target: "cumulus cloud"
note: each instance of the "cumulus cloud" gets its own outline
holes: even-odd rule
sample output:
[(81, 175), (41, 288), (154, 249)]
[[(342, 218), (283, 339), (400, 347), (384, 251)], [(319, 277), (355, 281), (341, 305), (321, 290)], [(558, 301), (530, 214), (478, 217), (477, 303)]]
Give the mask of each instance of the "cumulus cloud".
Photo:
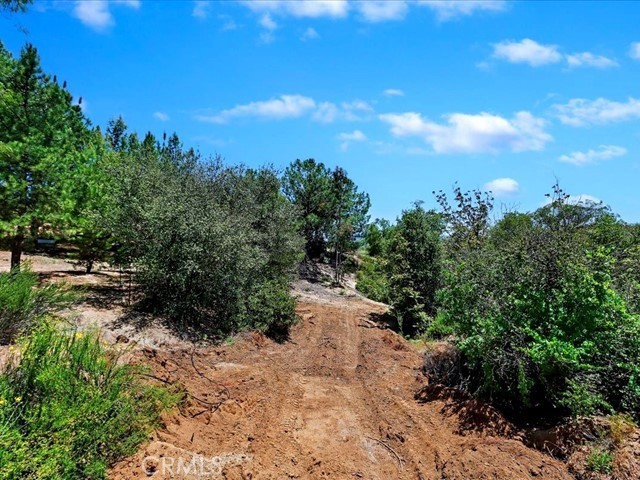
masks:
[(526, 63), (533, 67), (537, 67), (562, 61), (563, 57), (559, 52), (557, 45), (545, 45), (530, 39), (526, 38), (518, 42), (516, 41), (504, 41), (493, 45), (493, 57), (507, 61), (511, 63)]
[(153, 113), (153, 117), (158, 120), (161, 121), (165, 122), (169, 120), (171, 118), (170, 117), (167, 113), (158, 111)]
[(367, 120), (372, 117), (374, 110), (370, 104), (362, 100), (356, 100), (348, 102), (335, 103), (326, 101), (318, 102), (312, 98), (297, 94), (288, 94), (262, 101), (257, 101), (239, 105), (215, 114), (201, 114), (194, 117), (198, 120), (212, 123), (223, 124), (237, 118), (249, 117), (276, 120), (294, 118), (307, 117), (314, 121), (322, 123), (331, 123), (337, 121), (345, 121), (349, 122)]
[(348, 17), (351, 12), (356, 12), (356, 16), (362, 21), (369, 23), (377, 23), (387, 21), (395, 21), (404, 19), (409, 11), (410, 7), (417, 6), (426, 7), (433, 11), (439, 21), (446, 21), (473, 14), (482, 11), (501, 11), (507, 8), (507, 0), (362, 0), (244, 0), (239, 2), (256, 13), (270, 13), (281, 16), (290, 16), (300, 18), (317, 18), (321, 17), (339, 19)]
[(635, 42), (630, 45), (629, 56), (634, 59), (636, 60), (640, 60), (640, 42)]
[(361, 17), (365, 22), (376, 23), (387, 21), (400, 20), (404, 19), (408, 11), (408, 5), (406, 1), (400, 0), (393, 1), (383, 0), (366, 0), (355, 2), (354, 4)]
[(271, 99), (264, 101), (258, 101), (236, 106), (230, 109), (224, 110), (217, 114), (213, 115), (197, 115), (196, 119), (207, 122), (219, 124), (224, 124), (235, 118), (252, 117), (266, 119), (274, 119), (278, 120), (292, 118), (298, 118), (308, 113), (316, 108), (316, 102), (311, 98), (300, 95), (281, 95), (280, 97)]
[(503, 197), (515, 194), (519, 191), (519, 184), (515, 179), (504, 177), (506, 178), (498, 178), (491, 181), (485, 184), (484, 189), (492, 192), (495, 197)]
[(341, 142), (340, 147), (342, 151), (346, 151), (349, 147), (352, 142), (363, 142), (367, 140), (366, 135), (362, 131), (358, 130), (354, 130), (353, 132), (349, 133), (340, 133), (337, 137)]
[(618, 122), (640, 117), (640, 100), (629, 97), (626, 102), (617, 102), (602, 98), (591, 100), (579, 98), (569, 100), (567, 104), (557, 104), (552, 107), (562, 123), (576, 127), (583, 127), (591, 125)]
[(424, 118), (419, 113), (411, 112), (396, 114), (383, 114), (378, 117), (391, 126), (391, 133), (397, 137), (416, 136), (422, 138), (437, 153), (449, 154), (462, 153), (499, 153), (505, 151), (515, 152), (540, 150), (553, 138), (545, 130), (546, 122), (526, 111), (517, 112), (511, 119), (484, 112), (477, 114), (454, 113), (444, 116), (446, 123), (437, 123)]
[(303, 41), (308, 41), (313, 40), (319, 38), (319, 34), (318, 33), (314, 28), (310, 27), (308, 27), (304, 32), (301, 37), (302, 42)]
[(87, 1), (77, 0), (71, 13), (84, 24), (97, 31), (104, 31), (115, 24), (114, 18), (110, 10), (110, 4), (118, 4), (126, 6), (130, 8), (136, 9), (140, 8), (140, 0), (121, 0), (114, 2), (110, 2), (106, 0), (101, 0)]
[(192, 16), (201, 19), (205, 19), (209, 16), (211, 8), (211, 0), (195, 0), (192, 12)]
[(338, 120), (349, 121), (358, 121), (367, 119), (373, 112), (373, 108), (368, 103), (361, 100), (356, 100), (351, 102), (343, 102), (338, 105), (331, 102), (321, 102), (312, 116), (313, 120), (323, 123), (331, 123)]
[(219, 14), (221, 15), (218, 15), (218, 19), (222, 21), (222, 26), (220, 27), (220, 31), (231, 31), (235, 30), (239, 27), (238, 26), (235, 21), (231, 16), (223, 14)]
[(278, 28), (278, 24), (272, 19), (270, 13), (269, 15), (268, 13), (261, 16), (259, 23), (261, 27), (269, 31), (273, 31), (277, 29)]
[(463, 1), (457, 0), (417, 0), (416, 4), (428, 7), (436, 13), (438, 20), (445, 21), (464, 16), (468, 16), (480, 11), (502, 11), (507, 8), (507, 4), (506, 0), (467, 0)]
[(383, 91), (383, 95), (388, 96), (404, 96), (404, 92), (402, 90), (398, 89), (387, 89)]
[[(533, 67), (540, 67), (546, 65), (559, 63), (565, 61), (570, 68), (585, 67), (601, 68), (601, 69), (614, 67), (618, 66), (617, 61), (608, 57), (590, 52), (581, 52), (570, 54), (561, 54), (559, 45), (546, 44), (542, 44), (528, 38), (518, 41), (509, 40), (493, 44), (493, 53), (491, 57), (513, 63), (527, 64)], [(487, 62), (482, 62), (478, 65), (488, 66)]]
[(614, 60), (601, 55), (596, 55), (590, 52), (584, 52), (567, 55), (566, 60), (570, 68), (571, 67), (586, 67), (605, 68), (609, 68), (618, 66), (618, 63)]
[(343, 18), (347, 16), (349, 8), (348, 0), (298, 0), (294, 1), (288, 0), (265, 0), (261, 1), (248, 0), (240, 2), (253, 11), (260, 13), (271, 13), (281, 15), (288, 15), (300, 18), (318, 18), (322, 17)]
[(559, 157), (560, 161), (578, 166), (582, 166), (598, 162), (603, 160), (607, 160), (615, 157), (624, 156), (628, 151), (623, 147), (612, 145), (601, 145), (596, 149), (590, 149), (586, 152), (574, 151), (569, 154)]

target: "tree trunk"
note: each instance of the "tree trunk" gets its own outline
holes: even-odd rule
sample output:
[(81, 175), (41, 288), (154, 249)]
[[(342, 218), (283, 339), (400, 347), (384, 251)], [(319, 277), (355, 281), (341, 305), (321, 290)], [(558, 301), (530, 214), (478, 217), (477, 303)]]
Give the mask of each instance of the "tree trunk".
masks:
[(24, 239), (24, 235), (19, 234), (12, 238), (11, 245), (11, 269), (18, 269), (19, 271), (20, 266), (23, 248)]

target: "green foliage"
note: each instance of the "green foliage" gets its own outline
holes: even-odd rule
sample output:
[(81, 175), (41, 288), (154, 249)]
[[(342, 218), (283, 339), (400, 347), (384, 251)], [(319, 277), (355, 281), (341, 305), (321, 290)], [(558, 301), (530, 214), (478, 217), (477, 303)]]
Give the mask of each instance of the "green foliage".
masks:
[(282, 190), (287, 199), (297, 208), (299, 216), (299, 228), (304, 237), (307, 256), (314, 259), (325, 253), (327, 246), (331, 246), (335, 255), (336, 281), (340, 281), (342, 254), (356, 249), (356, 240), (363, 236), (369, 219), (368, 212), (370, 205), (369, 195), (360, 191), (344, 170), (337, 166), (332, 172), (322, 163), (318, 163), (312, 159), (294, 161), (284, 172), (282, 180)]
[(29, 44), (24, 47), (19, 58), (14, 59), (0, 43), (0, 179), (0, 235), (11, 237), (12, 257), (12, 268), (19, 265), (25, 237), (34, 237), (45, 231), (57, 231), (64, 228), (69, 224), (74, 207), (73, 187), (79, 179), (78, 174), (91, 156), (91, 149), (87, 147), (87, 123), (79, 106), (72, 103), (72, 95), (42, 71), (36, 49)]
[(56, 285), (48, 285), (38, 288), (38, 278), (36, 274), (30, 271), (28, 267), (18, 271), (0, 273), (0, 345), (8, 343), (20, 332), (29, 328), (37, 318), (47, 313), (65, 306), (75, 300), (75, 296)]
[(280, 183), (274, 171), (268, 168), (257, 170), (224, 167), (219, 160), (206, 163), (193, 150), (183, 151), (176, 135), (161, 147), (149, 135), (141, 144), (125, 134), (120, 126), (114, 124), (108, 133), (117, 160), (106, 167), (110, 169), (109, 199), (104, 221), (112, 235), (116, 261), (135, 271), (135, 278), (144, 296), (143, 305), (174, 320), (180, 326), (223, 336), (230, 332), (251, 328), (280, 331), (295, 320), (294, 303), (288, 291), (291, 275), (301, 257), (301, 240), (297, 234), (295, 210), (280, 192)]
[(160, 412), (178, 401), (178, 396), (161, 388), (150, 386), (140, 380), (138, 367), (118, 364), (118, 354), (102, 346), (97, 333), (64, 332), (49, 323), (45, 322), (20, 341), (20, 362), (9, 367), (0, 377), (0, 478), (10, 480), (105, 479), (107, 468), (123, 457), (134, 453), (139, 445), (146, 440), (151, 430), (158, 425)]
[(397, 318), (404, 335), (411, 337), (426, 329), (430, 318), (436, 311), (436, 293), (440, 285), (442, 262), (442, 235), (445, 227), (442, 216), (432, 211), (425, 211), (420, 204), (416, 204), (413, 209), (404, 211), (395, 227), (387, 249), (386, 255), (389, 274), (389, 297), (393, 313)]
[(576, 415), (625, 410), (637, 415), (640, 348), (640, 318), (629, 311), (625, 300), (616, 289), (616, 260), (609, 245), (601, 240), (594, 243), (594, 235), (603, 235), (601, 222), (607, 212), (598, 204), (572, 204), (560, 189), (556, 187), (552, 203), (531, 215), (510, 213), (483, 235), (476, 238), (472, 247), (458, 250), (445, 275), (443, 287), (438, 294), (442, 317), (459, 338), (459, 344), (476, 384), (470, 387), (509, 410), (544, 409), (546, 413), (568, 411)]
[(285, 169), (282, 179), (282, 189), (288, 200), (296, 206), (300, 219), (300, 230), (305, 238), (307, 255), (312, 258), (316, 258), (326, 250), (327, 238), (333, 212), (330, 193), (331, 187), (331, 171), (322, 163), (309, 159), (303, 161), (298, 159)]
[(613, 469), (613, 454), (609, 450), (598, 447), (594, 447), (586, 458), (586, 465), (588, 470), (592, 472), (604, 474), (610, 474)]
[(386, 269), (385, 261), (383, 258), (364, 255), (359, 256), (361, 262), (356, 273), (356, 289), (369, 298), (375, 301), (385, 303), (389, 303), (389, 284)]

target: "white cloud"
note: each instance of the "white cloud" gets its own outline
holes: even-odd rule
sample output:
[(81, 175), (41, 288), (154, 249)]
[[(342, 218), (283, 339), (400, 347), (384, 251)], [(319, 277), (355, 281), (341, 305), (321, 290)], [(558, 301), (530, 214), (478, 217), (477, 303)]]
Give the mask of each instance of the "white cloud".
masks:
[(140, 9), (140, 0), (119, 0), (112, 2), (105, 0), (101, 0), (87, 1), (79, 0), (75, 2), (72, 14), (84, 24), (97, 31), (104, 31), (116, 24), (110, 9), (110, 3), (117, 4), (126, 6), (135, 9)]
[(591, 100), (579, 98), (572, 99), (566, 104), (557, 104), (553, 106), (556, 113), (561, 122), (567, 125), (578, 127), (616, 122), (627, 120), (640, 117), (640, 100), (629, 97), (627, 102), (617, 102), (602, 98)]
[(74, 8), (73, 13), (82, 23), (96, 30), (103, 30), (111, 26), (115, 23), (112, 15), (109, 9), (108, 1), (104, 0), (97, 0), (91, 2), (77, 1)]
[(357, 121), (366, 120), (374, 110), (368, 103), (361, 100), (357, 100), (350, 102), (343, 102), (339, 105), (329, 102), (321, 102), (311, 118), (321, 123), (331, 123), (338, 120), (349, 121)]
[(342, 151), (347, 151), (349, 147), (352, 142), (363, 142), (367, 140), (366, 135), (362, 131), (358, 130), (354, 130), (353, 132), (349, 133), (341, 133), (336, 137), (342, 141), (340, 147)]
[(492, 192), (494, 196), (499, 197), (503, 197), (511, 195), (517, 193), (519, 190), (519, 183), (515, 180), (511, 178), (497, 178), (485, 184), (484, 189)]
[(269, 31), (273, 31), (277, 29), (278, 28), (278, 24), (274, 21), (268, 13), (263, 15), (262, 16), (259, 22), (261, 26), (265, 29)]
[(141, 0), (112, 0), (114, 4), (121, 4), (134, 9), (139, 9), (141, 5)]
[(338, 135), (338, 138), (342, 140), (353, 141), (365, 141), (367, 138), (363, 132), (359, 130), (354, 130), (353, 132), (349, 133), (342, 133)]
[(321, 17), (342, 18), (346, 17), (348, 13), (349, 7), (347, 0), (263, 0), (259, 1), (249, 0), (241, 2), (254, 12), (265, 13), (271, 13), (285, 16), (286, 15), (302, 18), (317, 18)]
[(630, 45), (629, 53), (630, 57), (636, 60), (640, 60), (640, 42), (635, 42)]
[(219, 14), (221, 15), (218, 15), (218, 19), (222, 21), (223, 23), (221, 27), (220, 26), (220, 31), (231, 31), (235, 30), (239, 27), (238, 26), (235, 21), (231, 16), (223, 14)]
[(387, 89), (383, 91), (383, 95), (388, 96), (404, 96), (404, 92), (402, 90), (398, 89)]
[(197, 120), (220, 124), (228, 123), (231, 119), (246, 117), (269, 119), (279, 119), (296, 118), (307, 116), (312, 120), (322, 123), (331, 123), (335, 121), (361, 121), (370, 119), (374, 111), (373, 106), (362, 100), (356, 100), (337, 104), (330, 102), (317, 102), (312, 98), (297, 94), (293, 95), (289, 94), (273, 98), (268, 100), (251, 102), (247, 104), (238, 105), (215, 114), (202, 114), (194, 116)]
[(507, 7), (507, 2), (504, 0), (417, 0), (417, 4), (425, 6), (429, 8), (435, 12), (438, 20), (445, 21), (464, 16), (468, 16), (478, 11), (504, 11)]
[(418, 136), (431, 146), (436, 153), (451, 154), (460, 153), (498, 153), (504, 151), (520, 152), (543, 149), (546, 143), (552, 140), (551, 135), (545, 132), (544, 128), (547, 123), (542, 119), (535, 117), (530, 112), (522, 111), (517, 113), (510, 119), (484, 112), (477, 114), (468, 114), (456, 113), (445, 116), (447, 123), (441, 124), (425, 119), (418, 113), (411, 112), (399, 114), (384, 114), (379, 116), (380, 120), (390, 124), (392, 134), (398, 137), (411, 136)]
[(585, 152), (574, 151), (569, 154), (559, 157), (560, 161), (573, 164), (573, 165), (582, 166), (603, 160), (607, 160), (615, 157), (624, 156), (628, 151), (623, 147), (612, 145), (600, 145), (597, 150), (591, 149)]
[(507, 61), (511, 63), (526, 63), (533, 67), (537, 67), (553, 63), (557, 63), (561, 61), (563, 57), (558, 51), (558, 45), (546, 45), (540, 44), (533, 40), (526, 38), (518, 42), (514, 41), (504, 41), (493, 45), (494, 49), (493, 53), (493, 57)]
[(439, 21), (446, 21), (464, 16), (468, 16), (480, 11), (504, 11), (509, 3), (505, 0), (240, 0), (241, 4), (258, 14), (268, 13), (284, 17), (289, 16), (299, 18), (327, 18), (340, 19), (347, 18), (351, 12), (355, 12), (360, 20), (369, 23), (377, 23), (387, 21), (395, 21), (404, 19), (408, 13), (410, 7), (417, 6), (427, 7), (434, 12)]
[(406, 1), (400, 0), (391, 1), (385, 0), (367, 0), (355, 2), (354, 4), (364, 22), (375, 23), (396, 20), (401, 20), (405, 18), (408, 10), (408, 5)]
[(165, 122), (169, 120), (171, 118), (170, 117), (167, 113), (158, 111), (153, 113), (153, 117), (158, 120), (161, 121)]
[(604, 56), (593, 54), (589, 52), (583, 52), (565, 56), (569, 67), (586, 67), (605, 68), (609, 68), (618, 66), (618, 63), (614, 60)]
[(223, 124), (235, 118), (250, 117), (281, 120), (279, 119), (297, 118), (302, 116), (316, 108), (316, 102), (311, 98), (300, 95), (282, 95), (279, 97), (264, 101), (257, 101), (242, 105), (238, 105), (230, 109), (225, 110), (215, 115), (197, 115), (196, 119), (207, 122), (219, 124)]
[(313, 40), (319, 38), (319, 34), (318, 33), (314, 28), (310, 27), (308, 27), (304, 32), (300, 38), (303, 41), (308, 41)]
[(192, 16), (197, 17), (195, 18), (205, 19), (209, 16), (211, 8), (211, 1), (207, 0), (195, 0), (192, 12)]
[(323, 102), (318, 105), (318, 109), (314, 112), (313, 117), (314, 120), (323, 123), (330, 123), (334, 121), (339, 117), (340, 111), (337, 106), (333, 103), (329, 102)]

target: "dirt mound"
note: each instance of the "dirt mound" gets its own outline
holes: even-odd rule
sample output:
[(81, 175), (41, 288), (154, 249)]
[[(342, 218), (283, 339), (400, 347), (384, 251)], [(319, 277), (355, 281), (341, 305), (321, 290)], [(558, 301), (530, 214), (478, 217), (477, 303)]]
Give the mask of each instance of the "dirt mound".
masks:
[(154, 376), (165, 381), (182, 383), (190, 396), (178, 411), (165, 418), (166, 425), (137, 455), (120, 463), (111, 473), (112, 480), (214, 478), (241, 479), (323, 478), (406, 479), (571, 479), (563, 464), (537, 451), (525, 447), (520, 441), (496, 436), (497, 431), (460, 428), (465, 421), (463, 413), (443, 414), (453, 400), (435, 396), (424, 402), (416, 402), (412, 397), (426, 382), (421, 372), (422, 356), (409, 344), (392, 332), (374, 327), (376, 315), (383, 313), (382, 306), (354, 297), (336, 295), (331, 305), (326, 297), (317, 302), (304, 298), (299, 305), (300, 323), (294, 328), (289, 342), (277, 344), (259, 335), (246, 335), (223, 347), (194, 350), (179, 349), (159, 351), (146, 348), (138, 358), (152, 367)]

